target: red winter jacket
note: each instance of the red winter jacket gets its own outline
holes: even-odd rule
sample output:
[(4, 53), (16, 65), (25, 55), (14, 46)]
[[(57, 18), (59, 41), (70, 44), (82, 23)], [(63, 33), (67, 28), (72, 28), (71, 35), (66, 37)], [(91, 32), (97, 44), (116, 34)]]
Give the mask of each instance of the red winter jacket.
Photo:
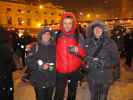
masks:
[(57, 40), (56, 49), (56, 71), (59, 73), (69, 73), (73, 72), (77, 70), (81, 67), (82, 62), (81, 58), (75, 55), (71, 54), (68, 50), (68, 49), (70, 46), (74, 46), (78, 47), (78, 52), (79, 50), (78, 55), (82, 56), (81, 57), (85, 56), (85, 52), (83, 48), (80, 47), (80, 45), (76, 39), (66, 36), (67, 35), (70, 35), (76, 34), (75, 31), (77, 27), (77, 23), (76, 19), (72, 13), (67, 13), (69, 12), (65, 13), (62, 19), (62, 20), (68, 16), (72, 17), (74, 21), (74, 24), (70, 32), (65, 32), (65, 31), (62, 24), (64, 23), (61, 23), (61, 33), (66, 34), (66, 35), (63, 35), (59, 36)]

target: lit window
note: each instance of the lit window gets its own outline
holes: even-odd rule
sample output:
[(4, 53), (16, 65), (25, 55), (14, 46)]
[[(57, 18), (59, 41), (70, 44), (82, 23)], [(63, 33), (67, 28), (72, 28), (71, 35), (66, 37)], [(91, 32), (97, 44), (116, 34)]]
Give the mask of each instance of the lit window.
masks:
[(11, 11), (11, 8), (7, 8), (6, 11), (9, 12)]
[(36, 14), (40, 13), (38, 12), (40, 11), (35, 11)]
[(21, 13), (23, 11), (20, 9), (18, 9), (18, 12)]
[(54, 15), (54, 13), (51, 13), (51, 15)]
[(44, 25), (47, 25), (47, 21), (48, 20), (44, 19)]
[(29, 17), (27, 20), (27, 25), (30, 26), (31, 24), (31, 19)]
[(44, 14), (47, 14), (47, 12), (44, 12)]
[(18, 25), (22, 25), (22, 18), (18, 18), (17, 21), (18, 19)]
[(30, 13), (32, 11), (28, 10), (27, 9), (27, 13)]
[(59, 16), (62, 16), (62, 14), (59, 14)]
[(53, 20), (51, 20), (51, 24), (54, 24), (55, 21)]
[(12, 18), (13, 17), (9, 16), (7, 18), (7, 23), (8, 25), (12, 25)]

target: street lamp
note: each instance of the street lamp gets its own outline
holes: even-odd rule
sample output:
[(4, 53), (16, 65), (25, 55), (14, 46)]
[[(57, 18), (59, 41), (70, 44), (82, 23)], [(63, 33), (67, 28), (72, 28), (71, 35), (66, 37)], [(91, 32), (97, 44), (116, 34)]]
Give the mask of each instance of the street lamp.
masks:
[(42, 24), (40, 23), (42, 22), (38, 22), (37, 24), (37, 28), (40, 28)]
[(92, 16), (89, 14), (87, 14), (87, 17), (90, 18)]
[(26, 22), (23, 21), (20, 23), (24, 24)]
[(43, 5), (39, 5), (39, 8), (42, 9), (44, 8)]
[(129, 23), (131, 23), (131, 20), (129, 19), (126, 21)]

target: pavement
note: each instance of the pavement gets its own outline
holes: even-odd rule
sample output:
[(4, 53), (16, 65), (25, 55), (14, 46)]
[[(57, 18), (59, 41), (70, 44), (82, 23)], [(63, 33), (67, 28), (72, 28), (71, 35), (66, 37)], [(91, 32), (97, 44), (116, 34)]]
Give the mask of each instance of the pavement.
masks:
[[(13, 73), (14, 81), (14, 90), (15, 88), (14, 96), (14, 100), (36, 100), (35, 98), (35, 94), (34, 89), (29, 83), (25, 83), (22, 81), (21, 80), (22, 74), (23, 76), (23, 71), (19, 70)], [(89, 94), (90, 94), (88, 90), (88, 84), (87, 82), (83, 82), (81, 86), (80, 85), (78, 86), (76, 100), (89, 100), (90, 96)], [(67, 89), (66, 87), (65, 99), (63, 100), (66, 100), (67, 94)]]
[[(133, 72), (131, 71), (127, 71), (124, 66), (125, 66), (125, 65), (122, 60), (121, 65), (121, 81), (117, 82), (112, 86), (109, 93), (108, 100), (133, 100)], [(14, 83), (15, 92), (14, 93), (14, 100), (36, 100), (35, 97), (35, 93), (33, 88), (29, 83), (25, 83), (21, 81), (21, 78), (24, 72), (24, 71), (21, 70), (17, 70), (17, 71), (13, 73)], [(83, 86), (79, 86), (77, 92), (76, 100), (89, 100), (90, 96), (89, 89), (88, 91), (88, 86), (87, 82), (85, 82), (81, 85)], [(65, 99), (63, 100), (66, 100), (67, 94), (67, 89), (66, 87)]]

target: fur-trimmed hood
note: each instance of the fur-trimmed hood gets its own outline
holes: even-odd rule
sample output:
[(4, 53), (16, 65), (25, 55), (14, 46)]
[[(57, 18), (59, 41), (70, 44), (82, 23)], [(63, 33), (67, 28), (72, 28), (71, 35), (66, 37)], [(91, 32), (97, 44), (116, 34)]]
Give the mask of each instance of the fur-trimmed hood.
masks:
[(98, 21), (98, 20), (93, 22), (89, 25), (88, 26), (86, 30), (86, 34), (87, 38), (93, 38), (94, 36), (93, 29), (98, 26), (99, 28), (100, 26), (103, 30), (103, 37), (108, 37), (109, 33), (109, 30), (107, 26), (106, 26), (104, 22), (100, 21)]

